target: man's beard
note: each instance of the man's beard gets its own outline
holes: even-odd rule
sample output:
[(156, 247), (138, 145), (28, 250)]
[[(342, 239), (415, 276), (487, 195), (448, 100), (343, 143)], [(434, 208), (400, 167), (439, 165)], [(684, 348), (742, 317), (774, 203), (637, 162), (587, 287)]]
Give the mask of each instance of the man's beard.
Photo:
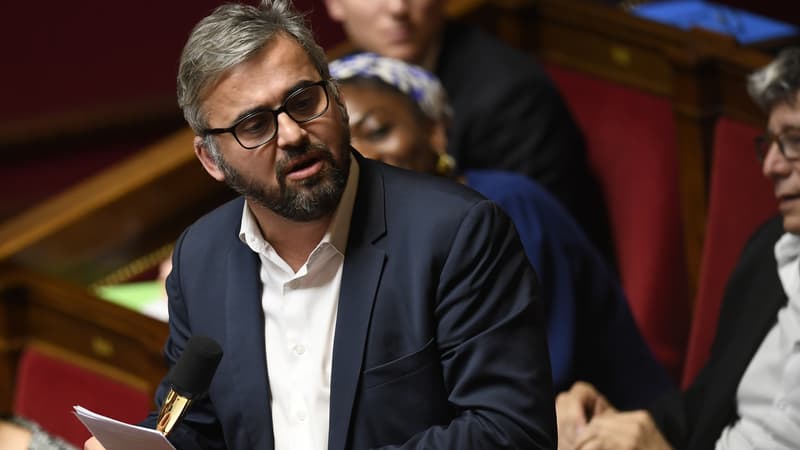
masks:
[[(275, 169), (278, 187), (268, 187), (254, 179), (248, 179), (224, 160), (221, 154), (215, 152), (216, 163), (225, 176), (226, 184), (244, 197), (290, 220), (301, 222), (316, 220), (333, 212), (338, 205), (348, 178), (350, 165), (348, 132), (344, 135), (339, 159), (334, 158), (332, 151), (326, 146), (321, 144), (308, 144), (301, 148), (288, 151), (288, 156), (278, 161)], [(293, 159), (307, 154), (311, 152), (317, 160), (323, 163), (323, 168), (316, 174), (297, 183), (293, 186), (286, 183), (286, 168)]]

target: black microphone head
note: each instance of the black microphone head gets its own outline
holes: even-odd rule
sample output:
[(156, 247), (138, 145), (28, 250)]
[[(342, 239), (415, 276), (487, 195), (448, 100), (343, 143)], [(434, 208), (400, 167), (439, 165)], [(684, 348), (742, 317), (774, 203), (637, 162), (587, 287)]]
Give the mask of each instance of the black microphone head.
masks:
[(172, 369), (170, 376), (170, 384), (176, 393), (190, 399), (196, 398), (206, 392), (222, 357), (223, 352), (219, 344), (212, 339), (204, 336), (192, 336), (188, 341), (183, 352)]

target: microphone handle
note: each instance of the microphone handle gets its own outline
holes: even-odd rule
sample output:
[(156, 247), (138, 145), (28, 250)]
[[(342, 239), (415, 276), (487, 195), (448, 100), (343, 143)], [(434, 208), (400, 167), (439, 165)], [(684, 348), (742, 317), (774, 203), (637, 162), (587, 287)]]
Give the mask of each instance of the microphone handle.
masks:
[(174, 427), (182, 418), (188, 409), (193, 400), (179, 394), (170, 388), (163, 405), (159, 413), (156, 430), (160, 432), (166, 436), (171, 432)]

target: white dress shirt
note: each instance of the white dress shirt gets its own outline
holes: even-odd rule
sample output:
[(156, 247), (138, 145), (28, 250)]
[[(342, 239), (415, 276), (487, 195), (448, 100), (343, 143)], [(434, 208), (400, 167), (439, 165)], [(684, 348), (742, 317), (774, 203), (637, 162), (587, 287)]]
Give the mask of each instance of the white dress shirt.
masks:
[(326, 234), (311, 253), (306, 262), (295, 272), (263, 237), (256, 221), (246, 203), (244, 207), (240, 237), (260, 258), (260, 277), (262, 284), (262, 304), (265, 320), (266, 356), (271, 399), (270, 403), (274, 434), (275, 450), (326, 450), (328, 445), (329, 411), (332, 356), (336, 318), (345, 250), (358, 180), (358, 166), (351, 154), (349, 177), (343, 194)]
[(763, 449), (800, 449), (800, 237), (786, 232), (774, 246), (780, 280), (788, 299), (787, 305), (779, 310), (777, 322), (769, 332), (751, 361), (739, 385), (737, 393), (737, 406), (740, 419), (724, 429), (716, 445), (716, 450)]

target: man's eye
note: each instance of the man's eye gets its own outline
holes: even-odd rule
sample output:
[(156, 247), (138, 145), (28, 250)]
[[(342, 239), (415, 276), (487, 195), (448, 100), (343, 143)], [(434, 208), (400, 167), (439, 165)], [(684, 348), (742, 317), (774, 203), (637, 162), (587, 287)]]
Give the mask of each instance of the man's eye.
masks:
[(315, 114), (319, 108), (321, 100), (318, 90), (310, 88), (301, 92), (292, 97), (287, 106), (291, 113), (302, 116)]
[(783, 136), (783, 141), (784, 145), (790, 146), (797, 149), (800, 149), (800, 134), (792, 133), (794, 134), (788, 134)]
[(246, 120), (238, 125), (236, 129), (237, 133), (253, 135), (259, 135), (265, 132), (271, 126), (271, 122), (268, 119), (267, 115), (259, 115)]

